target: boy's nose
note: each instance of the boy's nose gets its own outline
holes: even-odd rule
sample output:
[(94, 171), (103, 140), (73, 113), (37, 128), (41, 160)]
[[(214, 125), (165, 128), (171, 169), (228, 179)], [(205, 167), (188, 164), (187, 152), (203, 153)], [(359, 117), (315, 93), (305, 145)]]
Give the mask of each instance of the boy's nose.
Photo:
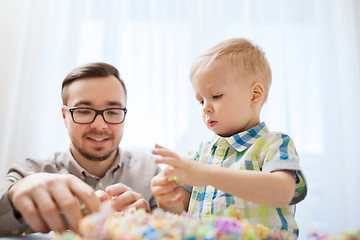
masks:
[(213, 109), (211, 105), (205, 102), (204, 101), (203, 107), (203, 111), (204, 113), (213, 112)]

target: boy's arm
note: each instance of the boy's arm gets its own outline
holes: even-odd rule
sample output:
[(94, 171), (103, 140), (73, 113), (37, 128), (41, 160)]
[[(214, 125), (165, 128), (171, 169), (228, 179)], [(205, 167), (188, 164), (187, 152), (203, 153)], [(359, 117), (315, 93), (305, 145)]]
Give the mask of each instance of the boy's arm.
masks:
[(295, 178), (293, 172), (285, 170), (270, 172), (263, 172), (244, 170), (237, 170), (206, 165), (207, 167), (200, 171), (199, 175), (205, 178), (207, 185), (211, 185), (227, 193), (251, 202), (262, 205), (273, 207), (282, 207), (290, 204), (295, 192)]
[(172, 166), (164, 169), (163, 174), (167, 177), (176, 176), (185, 184), (202, 187), (201, 186), (211, 185), (227, 193), (254, 203), (274, 207), (281, 207), (289, 205), (294, 195), (295, 189), (295, 179), (294, 174), (290, 171), (283, 170), (270, 172), (263, 172), (244, 170), (238, 170), (208, 165), (185, 158), (181, 157), (167, 149), (157, 145), (152, 153), (162, 157), (155, 160), (158, 163), (164, 163)]

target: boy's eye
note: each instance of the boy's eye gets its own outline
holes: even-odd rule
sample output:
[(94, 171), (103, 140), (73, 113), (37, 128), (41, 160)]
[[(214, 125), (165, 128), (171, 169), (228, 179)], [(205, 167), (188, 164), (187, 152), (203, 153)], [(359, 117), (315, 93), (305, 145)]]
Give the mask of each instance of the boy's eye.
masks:
[(204, 103), (204, 101), (202, 100), (198, 102), (200, 103), (198, 104), (203, 105)]
[(223, 94), (217, 94), (219, 95), (215, 95), (214, 94), (213, 99), (217, 99), (223, 96)]

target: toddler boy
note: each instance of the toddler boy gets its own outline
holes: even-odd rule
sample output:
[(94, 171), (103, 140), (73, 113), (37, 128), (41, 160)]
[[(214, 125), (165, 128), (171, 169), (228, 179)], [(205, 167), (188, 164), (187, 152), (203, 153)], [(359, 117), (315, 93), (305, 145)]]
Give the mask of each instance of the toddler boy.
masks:
[[(305, 198), (307, 189), (299, 164), (299, 158), (292, 139), (286, 134), (278, 132), (270, 132), (265, 123), (260, 121), (260, 111), (267, 98), (271, 82), (271, 70), (268, 62), (262, 50), (246, 39), (229, 39), (218, 44), (199, 56), (192, 67), (190, 77), (197, 101), (201, 104), (203, 120), (207, 127), (217, 135), (209, 142), (202, 143), (199, 148), (192, 156), (192, 160), (181, 156), (159, 145), (154, 148), (152, 154), (160, 156), (155, 162), (169, 165), (161, 173), (152, 179), (151, 187), (153, 194), (157, 200), (159, 207), (179, 213), (185, 210), (204, 219), (211, 215), (223, 213), (225, 209), (232, 205), (242, 212), (242, 216), (250, 222), (256, 224), (262, 224), (276, 230), (285, 230), (298, 235), (298, 227), (294, 218), (296, 204)], [(184, 185), (179, 187), (176, 182), (167, 180), (172, 177), (176, 177)]]

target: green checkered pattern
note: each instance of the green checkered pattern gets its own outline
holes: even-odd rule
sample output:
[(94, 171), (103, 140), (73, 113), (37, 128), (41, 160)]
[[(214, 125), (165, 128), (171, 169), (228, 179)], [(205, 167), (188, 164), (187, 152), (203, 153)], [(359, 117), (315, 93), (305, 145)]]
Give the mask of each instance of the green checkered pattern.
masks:
[(259, 205), (228, 194), (212, 186), (198, 187), (193, 187), (188, 212), (205, 219), (212, 215), (219, 215), (223, 214), (225, 209), (233, 205), (242, 212), (242, 216), (250, 222), (254, 224), (262, 224), (276, 230), (286, 230), (298, 234), (298, 227), (294, 219), (295, 211), (295, 204), (303, 199), (306, 194), (306, 183), (301, 171), (299, 164), (299, 158), (292, 140), (288, 135), (281, 133), (270, 133), (265, 123), (261, 123), (249, 130), (230, 137), (223, 137), (217, 136), (210, 142), (202, 143), (198, 151), (194, 152), (191, 156), (194, 160), (207, 164), (236, 169), (270, 172), (280, 170), (293, 170), (296, 181), (296, 190), (291, 205), (281, 208), (276, 208)]

